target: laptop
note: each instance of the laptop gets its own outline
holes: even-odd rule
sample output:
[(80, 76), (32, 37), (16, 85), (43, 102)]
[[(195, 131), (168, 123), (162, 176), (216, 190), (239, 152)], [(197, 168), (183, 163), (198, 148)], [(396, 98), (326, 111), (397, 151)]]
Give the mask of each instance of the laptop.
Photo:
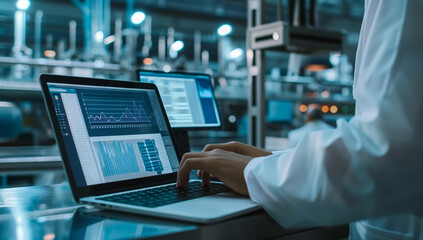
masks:
[(244, 214), (260, 208), (256, 203), (235, 193), (221, 183), (213, 181), (210, 188), (203, 188), (200, 180), (191, 180), (186, 188), (178, 189), (175, 185), (179, 164), (181, 158), (157, 88), (154, 84), (135, 82), (95, 79), (43, 74), (40, 79), (43, 94), (53, 126), (71, 189), (76, 202), (101, 208), (200, 223), (209, 223), (219, 221)]

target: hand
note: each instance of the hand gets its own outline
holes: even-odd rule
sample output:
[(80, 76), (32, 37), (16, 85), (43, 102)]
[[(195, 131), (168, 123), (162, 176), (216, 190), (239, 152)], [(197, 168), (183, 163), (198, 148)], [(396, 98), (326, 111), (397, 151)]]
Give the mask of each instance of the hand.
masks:
[(215, 149), (211, 151), (195, 153), (187, 153), (183, 156), (178, 173), (177, 180), (177, 186), (180, 187), (184, 186), (188, 183), (191, 170), (196, 169), (204, 170), (202, 172), (203, 186), (208, 186), (210, 183), (210, 174), (222, 181), (226, 185), (235, 191), (243, 195), (248, 195), (248, 191), (244, 177), (244, 169), (253, 157), (232, 152), (220, 149)]
[(204, 148), (203, 152), (211, 151), (215, 149), (219, 149), (228, 151), (252, 157), (259, 157), (271, 155), (272, 153), (246, 144), (239, 142), (233, 141), (231, 142), (219, 144), (209, 144)]
[[(234, 141), (231, 142), (219, 144), (208, 144), (203, 150), (203, 152), (206, 152), (218, 149), (224, 150), (248, 156), (255, 158), (256, 157), (260, 157), (265, 156), (273, 154), (271, 153), (263, 150), (240, 142)], [(205, 174), (203, 169), (199, 169), (196, 174), (203, 179), (203, 185), (207, 186), (209, 183), (210, 174), (206, 172)], [(211, 176), (215, 177), (212, 173)]]

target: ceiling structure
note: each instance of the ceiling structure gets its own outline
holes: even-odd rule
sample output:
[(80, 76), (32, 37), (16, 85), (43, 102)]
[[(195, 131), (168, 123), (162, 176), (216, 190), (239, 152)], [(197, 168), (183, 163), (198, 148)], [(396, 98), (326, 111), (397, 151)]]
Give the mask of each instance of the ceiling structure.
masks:
[[(216, 59), (216, 45), (217, 40), (216, 29), (225, 22), (232, 25), (234, 30), (230, 37), (239, 44), (245, 44), (246, 19), (247, 11), (247, 0), (134, 0), (134, 10), (141, 10), (152, 16), (152, 23), (153, 45), (152, 54), (157, 56), (157, 37), (166, 35), (168, 27), (175, 27), (176, 37), (186, 42), (183, 53), (189, 59), (193, 59), (193, 36), (195, 31), (200, 31), (203, 35), (201, 48), (209, 50), (212, 59)], [(83, 41), (82, 20), (82, 13), (71, 0), (31, 0), (31, 5), (27, 12), (27, 45), (33, 48), (34, 36), (34, 18), (36, 10), (42, 10), (44, 14), (42, 32), (44, 37), (43, 42), (45, 46), (45, 37), (50, 34), (54, 36), (53, 41), (56, 46), (58, 39), (68, 39), (68, 22), (76, 19), (78, 26), (78, 48), (82, 48)], [(354, 50), (364, 10), (364, 0), (318, 0), (318, 7), (320, 26), (324, 28), (339, 29), (345, 29), (351, 32), (349, 39), (352, 51)], [(0, 5), (0, 56), (10, 56), (14, 38), (13, 33), (13, 18), (15, 9), (15, 1), (10, 0)], [(119, 16), (125, 16), (128, 0), (110, 0), (112, 8), (111, 16), (112, 20)], [(267, 0), (267, 8), (266, 21), (273, 21), (276, 17), (276, 0)], [(283, 16), (287, 15), (287, 0), (283, 0)], [(113, 24), (111, 24), (111, 32), (113, 33)], [(124, 27), (128, 25), (124, 19)]]

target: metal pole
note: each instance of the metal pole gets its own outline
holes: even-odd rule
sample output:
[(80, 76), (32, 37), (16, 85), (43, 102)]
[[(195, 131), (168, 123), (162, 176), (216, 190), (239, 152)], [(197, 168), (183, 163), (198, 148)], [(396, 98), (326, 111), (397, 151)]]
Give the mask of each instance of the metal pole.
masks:
[[(265, 112), (266, 101), (265, 94), (265, 52), (262, 50), (247, 49), (247, 62), (249, 74), (248, 75), (249, 94), (248, 103), (248, 112), (249, 116), (248, 120), (248, 143), (261, 148), (265, 148)], [(253, 28), (264, 23), (265, 0), (248, 0), (248, 28)], [(247, 30), (247, 37), (248, 35), (248, 29)]]
[(115, 30), (114, 53), (114, 59), (115, 63), (120, 61), (122, 44), (122, 20), (121, 18), (117, 18), (115, 21)]
[(142, 54), (144, 58), (148, 57), (150, 54), (150, 50), (152, 46), (152, 17), (149, 15), (147, 15), (144, 24), (144, 35), (144, 44), (142, 48)]
[(26, 15), (25, 11), (20, 10), (16, 10), (18, 11), (15, 11), (14, 19), (15, 23), (14, 30), (14, 43), (13, 50), (15, 57), (20, 57), (25, 45), (25, 39)]
[(171, 46), (174, 42), (175, 29), (173, 27), (169, 27), (167, 33), (168, 33), (167, 38), (167, 47), (168, 51), (167, 54), (168, 58), (170, 56)]
[(196, 31), (194, 35), (194, 60), (196, 68), (198, 68), (199, 69), (201, 65), (201, 33), (200, 31)]
[(34, 54), (34, 58), (36, 58), (36, 59), (41, 57), (41, 47), (42, 29), (42, 23), (43, 13), (41, 10), (37, 10), (35, 16), (35, 39)]
[(160, 61), (161, 62), (165, 61), (166, 55), (166, 37), (162, 36), (160, 36), (158, 42), (158, 57)]

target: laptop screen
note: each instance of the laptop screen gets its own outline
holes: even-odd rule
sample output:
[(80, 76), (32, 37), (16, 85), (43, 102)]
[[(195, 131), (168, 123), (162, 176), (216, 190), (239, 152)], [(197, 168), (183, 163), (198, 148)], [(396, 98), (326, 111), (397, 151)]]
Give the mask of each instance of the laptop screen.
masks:
[(49, 92), (60, 127), (61, 134), (76, 183), (80, 187), (153, 176), (176, 172), (179, 166), (178, 158), (156, 93), (154, 89), (121, 88), (115, 87), (81, 85), (79, 84), (47, 83)]
[(213, 93), (210, 76), (203, 74), (171, 73), (148, 71), (141, 71), (139, 73), (139, 81), (147, 83), (154, 83), (158, 88), (167, 114), (172, 128), (196, 128), (219, 127), (222, 125), (221, 124), (217, 108), (216, 100)]

